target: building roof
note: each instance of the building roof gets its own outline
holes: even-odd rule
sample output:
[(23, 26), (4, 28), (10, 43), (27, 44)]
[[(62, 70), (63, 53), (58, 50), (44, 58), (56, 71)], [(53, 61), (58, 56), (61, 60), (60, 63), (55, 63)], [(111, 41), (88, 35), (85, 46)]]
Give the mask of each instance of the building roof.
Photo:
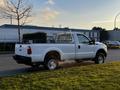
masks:
[[(86, 32), (84, 31), (89, 31), (91, 30), (81, 29), (75, 29), (69, 28), (65, 27), (67, 28), (63, 28), (51, 27), (45, 27), (39, 26), (27, 25), (23, 25), (25, 26), (20, 26), (21, 29), (38, 29), (51, 30), (69, 30), (80, 31), (78, 30)], [(3, 25), (1, 25), (0, 28), (17, 28), (18, 26), (17, 25), (5, 24)]]

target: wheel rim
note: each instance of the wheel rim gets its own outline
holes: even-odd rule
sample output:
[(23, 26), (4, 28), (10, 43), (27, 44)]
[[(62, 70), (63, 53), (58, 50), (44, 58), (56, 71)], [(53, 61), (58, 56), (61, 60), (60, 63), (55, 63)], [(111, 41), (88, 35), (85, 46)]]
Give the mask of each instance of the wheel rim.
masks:
[(104, 58), (101, 54), (100, 56), (99, 54), (98, 59), (99, 64), (102, 64), (104, 62)]
[(56, 69), (57, 65), (56, 61), (54, 59), (50, 59), (52, 60), (49, 60), (48, 65), (49, 70), (53, 70)]

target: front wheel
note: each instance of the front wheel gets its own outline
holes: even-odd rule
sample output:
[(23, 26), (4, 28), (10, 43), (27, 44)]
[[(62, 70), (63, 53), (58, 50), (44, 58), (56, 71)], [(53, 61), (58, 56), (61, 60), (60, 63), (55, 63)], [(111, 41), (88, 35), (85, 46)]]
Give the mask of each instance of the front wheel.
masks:
[(51, 58), (52, 59), (47, 59), (47, 63), (46, 61), (45, 66), (48, 70), (55, 70), (58, 66), (58, 60)]
[(104, 63), (105, 59), (105, 55), (102, 53), (98, 53), (95, 58), (95, 64), (100, 64)]

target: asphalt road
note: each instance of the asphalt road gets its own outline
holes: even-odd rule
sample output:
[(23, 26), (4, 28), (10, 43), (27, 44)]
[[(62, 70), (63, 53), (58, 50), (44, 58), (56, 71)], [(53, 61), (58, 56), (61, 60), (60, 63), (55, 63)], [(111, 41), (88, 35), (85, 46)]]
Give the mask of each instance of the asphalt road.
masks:
[[(22, 65), (17, 64), (13, 59), (13, 57), (12, 59), (13, 54), (1, 54), (0, 57), (0, 76), (9, 76), (19, 74), (30, 72), (44, 71), (46, 70), (42, 67), (38, 68), (39, 69), (34, 69), (28, 66)], [(120, 49), (115, 49), (113, 50), (108, 50), (108, 55), (106, 60), (106, 64), (107, 63), (115, 61), (120, 61)], [(80, 66), (94, 64), (93, 62), (87, 62), (79, 63), (79, 64), (74, 62), (70, 63), (72, 62), (64, 62), (66, 63), (62, 64), (60, 68), (67, 68), (75, 66)]]
[(111, 49), (113, 50), (108, 50), (108, 56), (107, 54), (106, 62), (107, 62), (120, 61), (120, 49)]

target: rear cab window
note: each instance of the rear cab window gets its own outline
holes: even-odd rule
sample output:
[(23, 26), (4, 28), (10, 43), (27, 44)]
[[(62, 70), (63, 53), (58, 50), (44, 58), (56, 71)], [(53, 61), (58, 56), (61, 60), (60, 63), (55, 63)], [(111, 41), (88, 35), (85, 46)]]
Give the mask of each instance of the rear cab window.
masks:
[(71, 34), (60, 34), (62, 35), (58, 35), (56, 42), (57, 43), (70, 44), (74, 43), (73, 42), (73, 38), (72, 40), (73, 35)]

